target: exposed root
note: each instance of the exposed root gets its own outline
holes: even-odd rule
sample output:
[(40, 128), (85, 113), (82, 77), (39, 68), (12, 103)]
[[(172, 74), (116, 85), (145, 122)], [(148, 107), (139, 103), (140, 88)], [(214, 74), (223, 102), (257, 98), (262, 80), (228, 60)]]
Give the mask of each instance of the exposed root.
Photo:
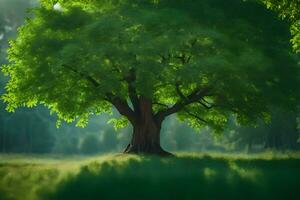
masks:
[(129, 144), (124, 151), (125, 154), (133, 154), (152, 155), (164, 157), (175, 156), (175, 155), (162, 149), (161, 147), (147, 148), (138, 148)]

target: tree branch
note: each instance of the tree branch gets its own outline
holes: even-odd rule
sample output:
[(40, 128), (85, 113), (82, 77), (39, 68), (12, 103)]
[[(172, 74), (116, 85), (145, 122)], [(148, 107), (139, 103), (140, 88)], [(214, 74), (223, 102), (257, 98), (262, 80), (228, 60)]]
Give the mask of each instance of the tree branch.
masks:
[(81, 77), (87, 80), (91, 83), (96, 87), (99, 87), (100, 84), (92, 77), (89, 75), (79, 71), (78, 70), (73, 68), (69, 66), (64, 64), (65, 65), (61, 65), (64, 67), (79, 75)]
[[(106, 100), (112, 104), (113, 104), (120, 114), (128, 118), (128, 119), (131, 123), (135, 123), (136, 121), (136, 116), (134, 112), (130, 107), (126, 101), (127, 100), (123, 100), (120, 98), (115, 96), (111, 93), (107, 93), (105, 96), (105, 100)], [(79, 75), (80, 77), (84, 78), (90, 82), (96, 87), (98, 87), (100, 84), (93, 78), (89, 75), (79, 71), (67, 65), (63, 65), (63, 67), (64, 67)]]
[(162, 111), (157, 112), (155, 115), (155, 117), (162, 121), (164, 118), (181, 110), (186, 106), (196, 102), (208, 94), (211, 89), (210, 87), (206, 87), (206, 88), (196, 90), (186, 97), (186, 99), (182, 100), (180, 100), (171, 107), (168, 108)]
[(189, 56), (183, 53), (182, 55), (178, 55), (173, 57), (180, 60), (180, 61), (183, 65), (189, 63), (192, 57), (190, 54)]
[(169, 52), (167, 56), (166, 56), (162, 54), (159, 55), (161, 59), (160, 63), (161, 62), (163, 64), (168, 63), (166, 62), (170, 61), (171, 56), (172, 57), (170, 53)]
[(197, 38), (196, 38), (192, 40), (190, 45), (191, 45), (192, 48), (197, 44), (198, 40)]
[(165, 104), (157, 102), (152, 102), (153, 105), (157, 105), (162, 106), (168, 108), (169, 108), (169, 106)]
[(110, 99), (109, 98), (109, 102), (111, 102), (121, 115), (122, 115), (128, 118), (128, 119), (133, 125), (136, 121), (136, 115), (132, 109), (130, 107), (126, 101), (121, 99), (122, 98), (114, 97)]
[[(213, 108), (217, 106), (215, 105), (210, 105), (204, 104), (209, 102), (207, 102), (202, 98), (202, 99), (197, 102), (202, 105), (204, 108), (208, 109), (208, 110)], [(206, 103), (200, 102), (202, 101), (201, 100), (205, 101), (205, 102)]]
[(179, 83), (177, 81), (175, 85), (176, 91), (180, 97), (181, 98), (184, 100), (186, 100), (186, 99), (185, 95), (181, 92)]
[(190, 112), (186, 109), (183, 110), (189, 115), (197, 119), (198, 120), (207, 124), (209, 122), (196, 115)]

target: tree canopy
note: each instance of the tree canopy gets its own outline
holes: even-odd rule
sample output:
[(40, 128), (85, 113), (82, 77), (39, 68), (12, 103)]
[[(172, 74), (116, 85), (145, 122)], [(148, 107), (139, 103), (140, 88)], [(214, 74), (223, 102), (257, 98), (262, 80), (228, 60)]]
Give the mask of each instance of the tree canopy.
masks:
[(290, 40), (292, 41), (294, 50), (298, 53), (300, 53), (300, 1), (298, 0), (262, 0), (267, 6), (269, 8), (277, 12), (282, 19), (288, 19), (291, 23), (291, 31), (293, 38)]
[(10, 79), (6, 87), (6, 92), (2, 98), (7, 104), (9, 112), (23, 106), (31, 107), (40, 104), (47, 106), (52, 112), (57, 113), (58, 118), (67, 122), (78, 121), (78, 125), (85, 126), (90, 115), (111, 112), (112, 105), (118, 109), (120, 113), (127, 117), (117, 121), (117, 125), (126, 125), (126, 120), (132, 122), (140, 99), (146, 99), (152, 103), (153, 115), (163, 118), (178, 112), (178, 117), (196, 128), (208, 125), (220, 132), (224, 127), (232, 113), (241, 124), (256, 123), (257, 119), (270, 120), (270, 111), (273, 106), (291, 110), (295, 109), (299, 100), (299, 66), (289, 47), (289, 39), (288, 24), (277, 20), (275, 16), (257, 3), (238, 0), (205, 0), (201, 1), (183, 0), (64, 0), (57, 1), (42, 0), (40, 7), (33, 9), (34, 17), (28, 19), (20, 29), (16, 40), (10, 42), (9, 63), (1, 69)]

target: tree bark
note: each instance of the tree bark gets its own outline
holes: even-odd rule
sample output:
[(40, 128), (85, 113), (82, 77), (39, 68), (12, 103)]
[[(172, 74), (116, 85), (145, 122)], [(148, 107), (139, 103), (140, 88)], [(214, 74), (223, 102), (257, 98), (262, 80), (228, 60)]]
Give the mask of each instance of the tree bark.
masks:
[[(128, 90), (129, 98), (132, 104), (132, 107), (128, 105), (127, 100), (121, 98), (113, 95), (112, 93), (106, 93), (106, 100), (114, 105), (114, 107), (118, 110), (120, 114), (124, 116), (129, 120), (133, 127), (133, 132), (131, 141), (128, 145), (124, 152), (126, 153), (149, 154), (153, 154), (167, 156), (172, 155), (172, 154), (163, 150), (160, 144), (160, 135), (161, 125), (164, 119), (168, 116), (177, 112), (181, 111), (186, 106), (199, 101), (206, 96), (208, 96), (212, 89), (211, 87), (198, 88), (185, 97), (180, 90), (179, 85), (177, 86), (177, 90), (181, 99), (172, 106), (160, 111), (153, 113), (151, 100), (144, 96), (138, 96), (136, 90), (134, 86), (135, 77), (135, 73), (134, 69), (130, 71), (129, 75), (124, 78), (128, 85)], [(89, 80), (96, 86), (95, 81), (90, 79), (92, 77), (84, 75)], [(212, 107), (204, 105), (208, 110)], [(200, 117), (194, 116), (204, 122)]]
[(144, 97), (140, 99), (138, 116), (136, 120), (133, 124), (133, 131), (132, 138), (130, 143), (125, 150), (124, 153), (143, 154), (150, 154), (164, 156), (168, 156), (172, 154), (163, 150), (160, 144), (160, 139), (161, 121), (157, 120), (153, 114), (152, 109), (152, 103)]

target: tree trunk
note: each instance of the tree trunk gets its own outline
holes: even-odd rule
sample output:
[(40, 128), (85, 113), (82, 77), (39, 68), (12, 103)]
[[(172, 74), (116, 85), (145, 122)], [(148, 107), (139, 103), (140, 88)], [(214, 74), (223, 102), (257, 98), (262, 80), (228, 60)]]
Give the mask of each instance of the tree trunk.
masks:
[(168, 156), (172, 155), (172, 154), (163, 150), (160, 144), (160, 138), (161, 122), (156, 119), (155, 118), (152, 111), (152, 106), (151, 102), (147, 101), (148, 100), (142, 98), (140, 101), (139, 116), (135, 123), (133, 123), (133, 132), (131, 141), (128, 145), (124, 152), (126, 153), (141, 154), (150, 154), (164, 156)]

